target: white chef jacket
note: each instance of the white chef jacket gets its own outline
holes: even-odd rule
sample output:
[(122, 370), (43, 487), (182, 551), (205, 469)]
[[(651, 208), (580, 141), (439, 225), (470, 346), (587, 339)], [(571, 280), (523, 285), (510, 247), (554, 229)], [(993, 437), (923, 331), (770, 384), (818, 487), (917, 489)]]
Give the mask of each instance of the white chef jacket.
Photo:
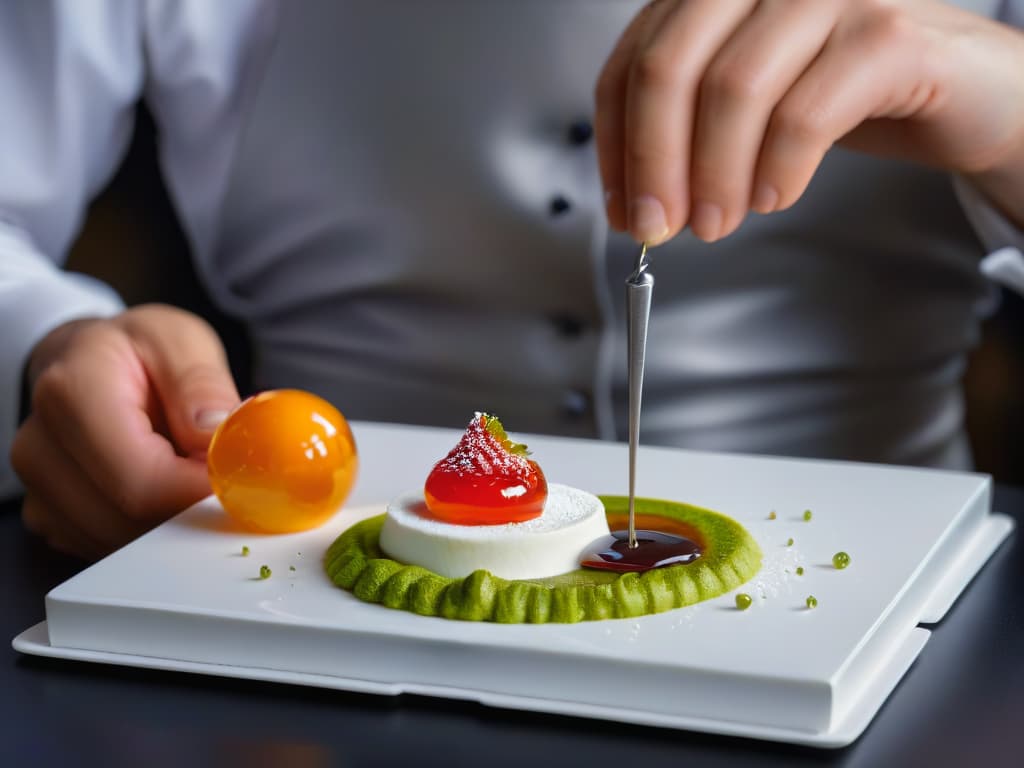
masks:
[[(163, 174), (194, 251), (197, 268), (213, 299), (252, 328), (257, 386), (298, 386), (319, 391), (352, 417), (460, 426), (475, 408), (497, 411), (512, 429), (612, 438), (623, 436), (625, 371), (621, 293), (636, 248), (625, 237), (607, 234), (593, 149), (586, 130), (596, 72), (641, 0), (432, 0), (416, 4), (392, 0), (38, 0), (0, 5), (0, 446), (9, 446), (16, 424), (21, 371), (31, 349), (52, 328), (75, 317), (116, 314), (123, 306), (109, 288), (60, 269), (88, 202), (114, 172), (130, 138), (135, 101), (144, 96), (158, 121)], [(684, 235), (655, 252), (656, 295), (650, 342), (643, 435), (651, 443), (965, 467), (959, 378), (990, 295), (975, 266), (982, 253), (946, 176), (908, 165), (832, 151), (802, 202), (788, 212), (750, 219), (739, 233), (712, 247)], [(1024, 240), (1020, 233), (963, 186), (958, 197), (987, 249)], [(1021, 25), (1024, 0), (960, 0), (959, 5)], [(0, 469), (0, 493), (17, 489), (7, 462)]]

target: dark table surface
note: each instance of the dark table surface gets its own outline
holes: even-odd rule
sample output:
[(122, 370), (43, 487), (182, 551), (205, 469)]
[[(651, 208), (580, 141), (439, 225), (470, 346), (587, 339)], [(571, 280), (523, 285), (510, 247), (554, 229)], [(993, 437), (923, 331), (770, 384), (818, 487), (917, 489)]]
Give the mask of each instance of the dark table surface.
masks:
[[(824, 750), (555, 716), (527, 714), (416, 696), (386, 697), (21, 656), (7, 646), (0, 668), (0, 766), (246, 766), (285, 765), (299, 768), (342, 765), (544, 766), (795, 766), (811, 764), (857, 766), (1024, 766), (1024, 548), (1019, 531), (1005, 543), (963, 594), (863, 736), (848, 749)], [(9, 639), (44, 618), (45, 592), (82, 569), (85, 564), (54, 553), (22, 530), (15, 504), (0, 505), (0, 569), (5, 587), (1, 635)], [(1024, 524), (1024, 490), (997, 486), (994, 506)]]

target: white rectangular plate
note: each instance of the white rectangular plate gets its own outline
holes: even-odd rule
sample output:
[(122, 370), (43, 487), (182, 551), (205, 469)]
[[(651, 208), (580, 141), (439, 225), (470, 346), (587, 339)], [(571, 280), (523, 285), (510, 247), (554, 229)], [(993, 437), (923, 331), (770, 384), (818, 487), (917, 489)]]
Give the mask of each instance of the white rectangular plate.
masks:
[[(388, 498), (421, 485), (430, 467), (456, 442), (457, 431), (358, 423), (353, 426), (361, 456), (361, 477), (350, 501), (334, 520), (316, 531), (278, 536), (255, 535), (234, 529), (213, 498), (206, 500), (53, 590), (47, 598), (47, 624), (20, 635), (14, 646), (26, 653), (280, 681), (386, 694), (409, 692), (480, 701), (485, 704), (826, 746), (844, 746), (860, 734), (922, 648), (929, 633), (917, 624), (937, 621), (1013, 526), (1007, 517), (989, 514), (990, 480), (978, 475), (844, 463), (803, 461), (648, 448), (641, 451), (640, 495), (687, 501), (724, 512), (746, 525), (766, 555), (761, 573), (741, 589), (755, 596), (751, 610), (736, 611), (733, 595), (655, 616), (567, 625), (499, 625), (428, 618), (363, 603), (329, 583), (320, 560), (329, 543), (354, 521), (382, 512)], [(625, 483), (625, 445), (529, 436), (525, 437), (549, 479), (601, 493), (621, 493)], [(837, 550), (848, 551), (853, 563), (841, 572), (830, 565)], [(257, 579), (262, 563), (274, 570), (270, 580)], [(819, 601), (814, 611), (804, 605), (812, 593)]]

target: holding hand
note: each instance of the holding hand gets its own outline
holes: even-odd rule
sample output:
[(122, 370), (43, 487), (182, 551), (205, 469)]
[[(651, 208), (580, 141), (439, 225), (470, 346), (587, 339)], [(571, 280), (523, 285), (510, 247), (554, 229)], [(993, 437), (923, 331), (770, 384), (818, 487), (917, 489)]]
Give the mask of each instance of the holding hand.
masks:
[(786, 209), (799, 199), (826, 152), (836, 142), (879, 155), (897, 156), (964, 174), (1012, 218), (1024, 223), (1024, 34), (935, 0), (654, 0), (632, 21), (606, 64), (596, 88), (598, 149), (610, 224), (654, 245), (670, 238), (688, 224), (696, 236), (711, 242), (736, 230), (749, 210), (765, 213)]
[(222, 345), (212, 328), (198, 317), (170, 307), (152, 305), (132, 309), (111, 320), (81, 320), (57, 328), (36, 347), (29, 365), (33, 410), (15, 437), (10, 460), (27, 488), (22, 515), (27, 528), (45, 537), (55, 548), (92, 559), (106, 554), (210, 493), (204, 454), (213, 430), (239, 400)]

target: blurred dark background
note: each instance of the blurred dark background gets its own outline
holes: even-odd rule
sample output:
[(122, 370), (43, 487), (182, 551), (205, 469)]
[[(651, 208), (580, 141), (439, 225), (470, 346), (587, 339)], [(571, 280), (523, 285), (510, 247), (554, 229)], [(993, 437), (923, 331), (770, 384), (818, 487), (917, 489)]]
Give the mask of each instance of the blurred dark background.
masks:
[[(209, 301), (191, 266), (187, 244), (160, 179), (153, 122), (146, 110), (141, 108), (133, 143), (120, 170), (91, 207), (84, 228), (70, 255), (69, 268), (94, 275), (113, 285), (129, 304), (161, 302), (176, 304), (204, 316), (218, 329), (227, 346), (232, 367), (242, 395), (249, 391), (250, 354), (243, 326), (218, 311)], [(1024, 299), (1004, 291), (999, 311), (984, 323), (981, 343), (973, 353), (966, 378), (967, 422), (978, 471), (991, 473), (998, 481), (1024, 486), (1024, 455), (1015, 451), (1016, 436), (1024, 434)]]

